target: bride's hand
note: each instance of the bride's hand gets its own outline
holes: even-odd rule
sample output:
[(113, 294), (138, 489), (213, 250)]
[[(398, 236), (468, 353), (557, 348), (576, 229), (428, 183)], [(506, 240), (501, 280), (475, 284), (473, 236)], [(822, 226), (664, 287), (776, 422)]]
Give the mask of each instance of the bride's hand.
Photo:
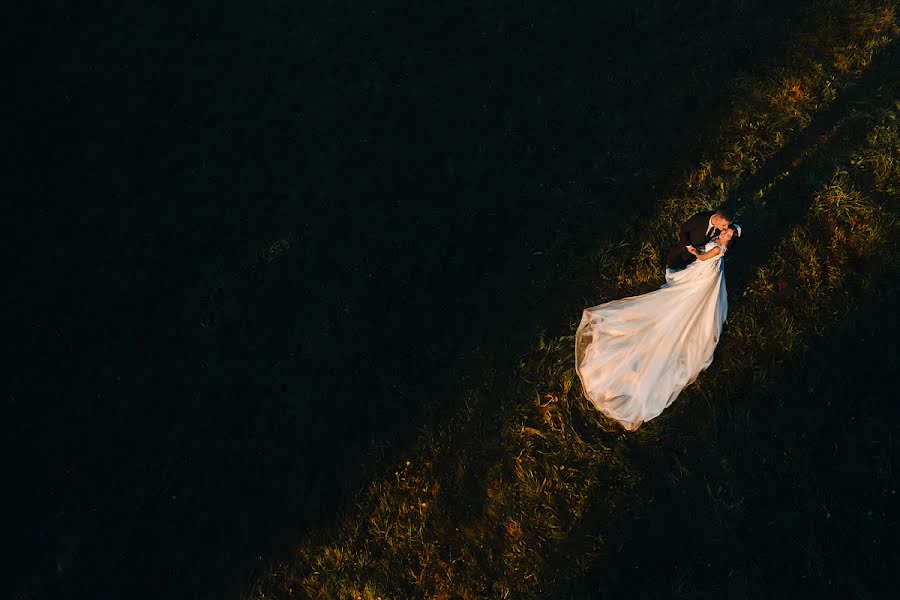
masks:
[(698, 251), (692, 246), (686, 246), (687, 249), (691, 254), (696, 255), (698, 254)]

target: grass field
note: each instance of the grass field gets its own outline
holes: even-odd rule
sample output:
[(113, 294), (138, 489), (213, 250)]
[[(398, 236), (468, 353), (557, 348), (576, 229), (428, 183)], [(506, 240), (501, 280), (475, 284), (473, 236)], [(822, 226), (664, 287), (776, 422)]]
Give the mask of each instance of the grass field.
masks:
[[(427, 431), (405, 457), (369, 485), (334, 528), (309, 538), (291, 561), (264, 577), (253, 598), (313, 598), (732, 597), (876, 597), (889, 593), (898, 558), (894, 435), (897, 413), (890, 400), (896, 381), (896, 259), (898, 166), (896, 16), (893, 5), (832, 4), (817, 11), (783, 57), (738, 82), (732, 104), (704, 155), (652, 214), (570, 270), (582, 285), (601, 282), (584, 306), (656, 287), (661, 283), (661, 258), (680, 222), (697, 210), (728, 203), (738, 209), (752, 249), (728, 262), (731, 315), (713, 367), (664, 415), (629, 435), (588, 409), (573, 371), (573, 336), (543, 337), (510, 378), (471, 389), (465, 408), (448, 425)], [(569, 317), (576, 323), (580, 307), (570, 302)], [(580, 274), (596, 268), (593, 279)]]
[[(898, 141), (898, 7), (893, 1), (737, 2), (643, 0), (623, 6), (594, 3), (485, 7), (460, 4), (426, 12), (402, 2), (382, 2), (365, 11), (335, 1), (302, 10), (286, 2), (168, 11), (160, 6), (19, 8), (2, 27), (4, 44), (15, 60), (6, 132), (12, 179), (7, 365), (7, 482), (9, 594), (12, 598), (330, 598), (881, 597), (898, 565), (895, 434)], [(573, 371), (573, 332), (584, 307), (660, 286), (662, 257), (684, 217), (722, 202), (736, 207), (747, 238), (726, 265), (731, 313), (713, 365), (660, 417), (627, 435), (586, 405)]]

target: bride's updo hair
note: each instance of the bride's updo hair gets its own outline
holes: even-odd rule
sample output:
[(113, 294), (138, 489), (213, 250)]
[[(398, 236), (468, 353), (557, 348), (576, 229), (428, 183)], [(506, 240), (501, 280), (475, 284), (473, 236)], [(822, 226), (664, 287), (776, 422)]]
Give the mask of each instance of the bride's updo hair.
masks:
[(729, 252), (733, 251), (738, 244), (740, 238), (738, 232), (737, 227), (733, 223), (728, 226), (728, 229), (732, 230), (732, 237), (726, 246)]

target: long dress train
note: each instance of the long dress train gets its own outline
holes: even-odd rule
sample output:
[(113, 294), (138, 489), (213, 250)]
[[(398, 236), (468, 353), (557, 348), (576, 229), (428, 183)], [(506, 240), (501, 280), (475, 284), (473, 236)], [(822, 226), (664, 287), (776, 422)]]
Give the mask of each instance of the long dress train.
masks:
[(721, 254), (705, 261), (696, 260), (680, 271), (666, 270), (666, 282), (659, 290), (610, 302), (585, 309), (575, 335), (575, 353), (576, 369), (587, 397), (596, 408), (628, 429), (635, 430), (644, 422), (658, 416), (699, 373), (710, 365), (727, 315), (727, 297), (723, 266), (724, 246), (712, 241), (706, 245), (706, 250), (719, 245)]

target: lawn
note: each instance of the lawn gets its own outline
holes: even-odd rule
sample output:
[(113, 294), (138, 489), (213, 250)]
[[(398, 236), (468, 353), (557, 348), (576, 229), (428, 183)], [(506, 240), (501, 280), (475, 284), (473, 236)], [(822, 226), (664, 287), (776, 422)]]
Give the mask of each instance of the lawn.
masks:
[[(542, 336), (509, 378), (471, 390), (466, 406), (448, 425), (424, 432), (416, 446), (365, 489), (337, 526), (309, 537), (294, 558), (264, 576), (254, 598), (323, 597), (369, 598), (596, 597), (871, 597), (888, 593), (898, 558), (894, 437), (897, 413), (888, 401), (896, 384), (896, 263), (898, 156), (895, 14), (890, 6), (831, 6), (813, 16), (782, 59), (737, 82), (732, 107), (707, 145), (707, 153), (647, 218), (583, 259), (582, 269), (567, 267), (581, 286), (601, 284), (589, 297), (594, 303), (657, 287), (661, 282), (660, 259), (679, 223), (696, 210), (728, 204), (738, 208), (751, 249), (728, 261), (731, 313), (715, 364), (661, 417), (631, 435), (598, 417), (583, 399), (574, 372), (572, 335)], [(572, 328), (580, 314), (569, 298)], [(594, 267), (594, 280), (579, 275)]]
[[(485, 7), (459, 4), (426, 10), (400, 2), (303, 8), (280, 2), (245, 8), (20, 6), (3, 25), (4, 43), (14, 57), (6, 137), (12, 168), (9, 248), (7, 427), (9, 541), (3, 559), (12, 598), (510, 598), (880, 596), (896, 567), (896, 333), (898, 138), (896, 2), (641, 1), (622, 6), (594, 3)], [(662, 257), (684, 217), (723, 203), (736, 207), (747, 237), (726, 265), (731, 311), (714, 363), (662, 416), (629, 435), (598, 415), (582, 398), (573, 367), (572, 333), (584, 307), (660, 286)]]

